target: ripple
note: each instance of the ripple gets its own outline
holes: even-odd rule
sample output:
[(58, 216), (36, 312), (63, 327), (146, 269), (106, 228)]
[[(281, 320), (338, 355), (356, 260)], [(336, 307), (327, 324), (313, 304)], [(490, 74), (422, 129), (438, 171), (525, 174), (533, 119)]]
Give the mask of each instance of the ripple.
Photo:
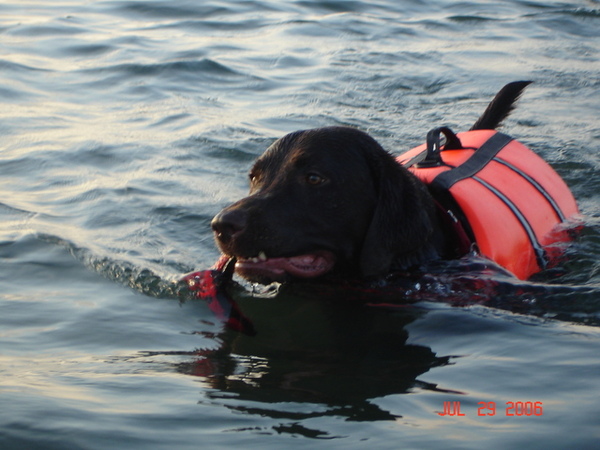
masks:
[(478, 24), (476, 23), (501, 20), (496, 18), (490, 17), (481, 16), (467, 15), (455, 15), (453, 16), (449, 16), (447, 20), (453, 21), (459, 23), (465, 23), (465, 22)]
[(193, 6), (188, 2), (189, 6), (175, 5), (170, 1), (142, 2), (136, 2), (131, 1), (127, 2), (115, 2), (116, 6), (113, 8), (115, 12), (122, 13), (127, 16), (158, 18), (167, 18), (208, 17), (230, 13), (231, 9), (220, 6), (206, 5), (198, 3)]
[[(95, 86), (113, 86), (118, 83), (124, 83), (131, 85), (134, 79), (161, 79), (176, 83), (178, 90), (204, 90), (207, 83), (211, 83), (211, 87), (233, 85), (244, 83), (265, 83), (265, 80), (257, 76), (245, 74), (226, 65), (207, 58), (200, 60), (176, 61), (153, 64), (128, 63), (82, 70), (81, 73), (86, 75), (103, 76), (103, 78), (97, 78), (89, 83)], [(133, 85), (131, 93), (141, 87)]]
[(113, 169), (126, 164), (131, 161), (133, 151), (123, 146), (118, 146), (94, 143), (87, 143), (80, 147), (70, 149), (62, 153), (61, 158), (65, 162), (69, 161), (80, 166), (90, 166), (99, 169)]
[[(568, 18), (563, 15), (560, 17), (555, 17), (539, 19), (535, 21), (544, 27), (553, 31), (556, 33), (565, 34), (589, 38), (595, 38), (600, 37), (600, 29), (599, 24), (594, 21), (588, 21), (576, 20), (576, 18)], [(594, 16), (579, 15), (579, 18), (584, 17), (592, 17)]]
[(13, 62), (5, 60), (0, 60), (0, 72), (11, 72), (15, 73), (36, 72), (50, 72), (49, 70), (31, 66), (32, 65), (27, 65)]
[(296, 1), (297, 5), (313, 10), (329, 13), (358, 12), (366, 11), (370, 10), (369, 4), (361, 1), (344, 1), (344, 2), (320, 0), (321, 1)]
[(168, 75), (184, 73), (208, 73), (217, 76), (239, 76), (240, 74), (224, 65), (209, 59), (203, 59), (199, 61), (180, 61), (152, 64), (144, 64), (128, 63), (85, 70), (84, 72), (102, 73), (106, 72), (113, 73), (123, 73), (128, 76), (151, 76), (164, 74)]
[(186, 113), (176, 114), (167, 116), (162, 118), (156, 122), (150, 125), (152, 127), (156, 127), (169, 126), (173, 129), (184, 128), (188, 127), (190, 125), (188, 123), (182, 124), (178, 126), (172, 126), (175, 124), (183, 122), (181, 121), (190, 122), (186, 119), (192, 119), (193, 122), (193, 115)]
[(87, 32), (86, 28), (69, 25), (20, 25), (9, 30), (7, 34), (15, 36), (37, 37), (46, 36), (68, 36), (85, 33)]
[(2, 99), (12, 101), (18, 100), (22, 100), (30, 96), (29, 94), (21, 90), (5, 87), (0, 87), (0, 98), (4, 98)]
[(66, 56), (96, 56), (105, 54), (116, 50), (115, 46), (103, 44), (80, 44), (78, 45), (71, 45), (63, 47), (60, 50), (61, 53)]

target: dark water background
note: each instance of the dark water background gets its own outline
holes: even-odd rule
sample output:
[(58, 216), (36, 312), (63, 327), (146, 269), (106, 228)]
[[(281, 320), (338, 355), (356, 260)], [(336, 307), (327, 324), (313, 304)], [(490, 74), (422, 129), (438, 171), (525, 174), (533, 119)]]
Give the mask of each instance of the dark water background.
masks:
[[(597, 0), (460, 2), (440, 0), (378, 1), (13, 1), (0, 2), (0, 447), (4, 449), (225, 448), (283, 448), (301, 446), (332, 448), (598, 448), (600, 437), (600, 163), (600, 4)], [(184, 273), (209, 267), (218, 256), (209, 228), (210, 219), (221, 207), (245, 194), (247, 167), (276, 138), (295, 129), (338, 124), (356, 126), (369, 132), (394, 154), (421, 144), (427, 130), (442, 123), (464, 131), (503, 84), (518, 79), (535, 80), (504, 129), (550, 161), (572, 188), (586, 217), (584, 231), (561, 270), (540, 275), (521, 302), (533, 305), (529, 313), (506, 308), (479, 305), (453, 307), (433, 296), (415, 306), (389, 310), (350, 307), (327, 295), (288, 292), (275, 296), (236, 293), (261, 332), (254, 338), (225, 329), (201, 301), (181, 301), (163, 288)], [(543, 415), (507, 415), (506, 402), (541, 402)], [(463, 416), (441, 417), (444, 402), (460, 402)], [(479, 402), (496, 402), (496, 415), (478, 416)]]

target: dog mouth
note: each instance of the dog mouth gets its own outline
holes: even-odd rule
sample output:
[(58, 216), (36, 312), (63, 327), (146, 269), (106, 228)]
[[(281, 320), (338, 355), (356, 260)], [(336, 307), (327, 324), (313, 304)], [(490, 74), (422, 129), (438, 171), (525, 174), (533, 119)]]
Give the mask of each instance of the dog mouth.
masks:
[(308, 279), (318, 277), (331, 271), (335, 265), (336, 259), (333, 253), (325, 250), (321, 250), (310, 253), (288, 257), (267, 257), (264, 252), (260, 252), (258, 256), (250, 258), (243, 258), (237, 257), (235, 268), (237, 274), (251, 281), (262, 283), (267, 283), (277, 281), (284, 281), (290, 277)]

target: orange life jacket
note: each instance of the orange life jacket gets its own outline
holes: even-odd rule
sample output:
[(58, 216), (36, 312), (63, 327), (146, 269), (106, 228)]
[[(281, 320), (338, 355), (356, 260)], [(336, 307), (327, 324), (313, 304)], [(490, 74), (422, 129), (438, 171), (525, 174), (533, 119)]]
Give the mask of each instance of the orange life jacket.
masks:
[[(544, 160), (522, 144), (508, 136), (493, 130), (476, 130), (456, 134), (443, 126), (429, 132), (426, 143), (401, 155), (396, 159), (428, 185), (436, 200), (459, 217), (482, 255), (494, 261), (521, 279), (525, 279), (547, 267), (564, 251), (564, 243), (571, 239), (567, 227), (561, 225), (578, 214), (578, 209), (574, 198), (564, 181)], [(442, 135), (446, 136), (446, 143), (440, 146)]]

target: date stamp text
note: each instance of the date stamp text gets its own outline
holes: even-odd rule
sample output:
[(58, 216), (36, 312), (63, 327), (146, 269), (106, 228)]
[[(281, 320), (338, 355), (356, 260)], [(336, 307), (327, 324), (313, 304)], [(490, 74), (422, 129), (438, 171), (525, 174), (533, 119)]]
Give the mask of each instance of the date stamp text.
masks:
[[(509, 416), (543, 416), (543, 403), (539, 401), (538, 402), (524, 401), (509, 401), (504, 404), (497, 405), (496, 402), (478, 402), (477, 416), (494, 416), (498, 415)], [(443, 411), (436, 413), (441, 416), (467, 416), (461, 409), (461, 405), (460, 401), (443, 401)]]

